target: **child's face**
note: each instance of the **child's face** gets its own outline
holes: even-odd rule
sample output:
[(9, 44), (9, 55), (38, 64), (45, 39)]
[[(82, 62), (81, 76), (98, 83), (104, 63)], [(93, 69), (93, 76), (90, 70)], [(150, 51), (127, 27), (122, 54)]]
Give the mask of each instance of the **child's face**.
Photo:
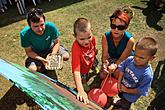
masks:
[(149, 61), (153, 60), (154, 58), (154, 56), (151, 56), (147, 50), (137, 49), (135, 47), (134, 61), (135, 65), (140, 67), (143, 66), (147, 66)]
[(92, 34), (91, 30), (89, 30), (85, 32), (81, 32), (77, 31), (76, 36), (75, 36), (77, 41), (80, 45), (84, 47), (88, 47), (92, 40)]

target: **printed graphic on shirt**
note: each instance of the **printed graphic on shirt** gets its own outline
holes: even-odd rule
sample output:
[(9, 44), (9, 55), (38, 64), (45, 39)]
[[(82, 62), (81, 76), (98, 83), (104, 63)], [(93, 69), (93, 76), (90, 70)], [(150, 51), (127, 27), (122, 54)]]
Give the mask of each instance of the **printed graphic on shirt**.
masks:
[[(131, 88), (135, 88), (136, 87), (138, 82), (139, 82), (138, 78), (136, 77), (134, 72), (127, 67), (125, 69), (125, 73), (129, 75), (127, 76), (130, 78), (123, 78), (122, 82), (126, 87)], [(132, 79), (132, 80), (131, 81), (131, 79)]]
[(44, 40), (49, 40), (50, 38), (50, 36), (46, 36), (48, 37)]

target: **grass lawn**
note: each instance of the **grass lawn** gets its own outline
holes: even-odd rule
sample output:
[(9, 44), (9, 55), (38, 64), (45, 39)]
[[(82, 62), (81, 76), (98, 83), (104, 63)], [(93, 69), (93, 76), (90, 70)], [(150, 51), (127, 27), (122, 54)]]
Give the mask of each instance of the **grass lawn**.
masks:
[[(97, 48), (99, 49), (99, 53), (97, 57), (100, 62), (101, 58), (101, 37), (105, 32), (109, 30), (109, 20), (108, 18), (113, 12), (116, 8), (126, 5), (132, 6), (135, 13), (135, 15), (130, 24), (128, 31), (132, 33), (136, 41), (137, 40), (142, 37), (146, 36), (150, 36), (154, 38), (158, 41), (159, 45), (159, 50), (156, 59), (152, 63), (153, 69), (154, 71), (158, 62), (159, 61), (164, 59), (165, 48), (164, 50), (165, 44), (165, 18), (164, 14), (154, 8), (149, 0), (139, 1), (141, 0), (66, 0), (52, 0), (50, 3), (46, 1), (36, 7), (43, 8), (47, 21), (51, 21), (55, 23), (59, 30), (61, 34), (61, 40), (62, 44), (68, 48), (71, 54), (71, 46), (74, 39), (73, 34), (73, 24), (75, 20), (79, 17), (84, 17), (90, 20), (92, 26), (93, 34), (97, 40)], [(20, 64), (20, 65), (24, 65), (24, 61), (26, 57), (24, 50), (20, 45), (20, 41), (19, 32), (27, 25), (26, 21), (25, 16), (20, 16), (17, 11), (16, 7), (13, 6), (8, 9), (7, 13), (0, 13), (0, 37), (1, 41), (0, 46), (0, 57), (9, 61)], [(73, 76), (71, 72), (71, 59), (63, 64), (64, 68), (60, 71), (57, 71), (58, 80), (70, 87), (75, 87), (73, 79)], [(156, 95), (155, 89), (151, 89), (147, 97), (141, 97), (136, 103), (132, 105), (132, 110), (145, 110), (149, 103)], [(2, 99), (3, 97), (10, 88), (11, 87), (11, 83), (2, 77), (0, 75), (0, 98)], [(27, 104), (21, 104), (17, 106), (17, 110), (28, 110)], [(32, 3), (29, 8), (33, 7)]]

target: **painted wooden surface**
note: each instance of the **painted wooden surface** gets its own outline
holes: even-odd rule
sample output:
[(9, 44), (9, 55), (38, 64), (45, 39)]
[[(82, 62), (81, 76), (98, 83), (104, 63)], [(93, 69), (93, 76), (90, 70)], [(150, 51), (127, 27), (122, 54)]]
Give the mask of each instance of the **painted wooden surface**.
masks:
[(77, 93), (70, 88), (60, 82), (56, 80), (54, 80), (38, 72), (34, 73), (31, 72), (26, 68), (17, 64), (11, 63), (4, 60), (0, 59), (0, 74), (10, 81), (13, 82), (15, 86), (16, 86), (21, 90), (34, 99), (34, 101), (38, 104), (45, 110), (82, 110), (87, 109), (85, 110), (92, 109), (102, 109), (102, 108), (92, 102), (91, 101), (89, 105), (86, 105), (78, 101), (75, 95)]

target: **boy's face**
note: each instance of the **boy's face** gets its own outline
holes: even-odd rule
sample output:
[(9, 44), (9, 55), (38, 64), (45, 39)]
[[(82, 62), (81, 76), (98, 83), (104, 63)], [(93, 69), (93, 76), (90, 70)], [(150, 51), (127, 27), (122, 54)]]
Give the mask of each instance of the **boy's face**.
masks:
[(31, 23), (30, 26), (34, 33), (36, 33), (38, 35), (42, 35), (44, 33), (45, 27), (45, 23), (44, 25), (45, 22), (43, 17), (41, 17), (39, 22), (37, 23), (29, 22)]
[(134, 61), (135, 65), (140, 67), (143, 66), (147, 66), (149, 61), (153, 60), (154, 58), (154, 56), (151, 56), (147, 50), (137, 49), (135, 47)]
[(111, 24), (111, 30), (113, 37), (118, 38), (122, 36), (125, 30), (126, 25), (123, 20), (122, 22), (121, 20), (117, 18), (118, 19), (114, 19)]
[(92, 40), (92, 34), (91, 30), (87, 30), (86, 32), (81, 32), (77, 31), (76, 34), (75, 39), (76, 37), (77, 42), (82, 46), (84, 47), (88, 47)]

